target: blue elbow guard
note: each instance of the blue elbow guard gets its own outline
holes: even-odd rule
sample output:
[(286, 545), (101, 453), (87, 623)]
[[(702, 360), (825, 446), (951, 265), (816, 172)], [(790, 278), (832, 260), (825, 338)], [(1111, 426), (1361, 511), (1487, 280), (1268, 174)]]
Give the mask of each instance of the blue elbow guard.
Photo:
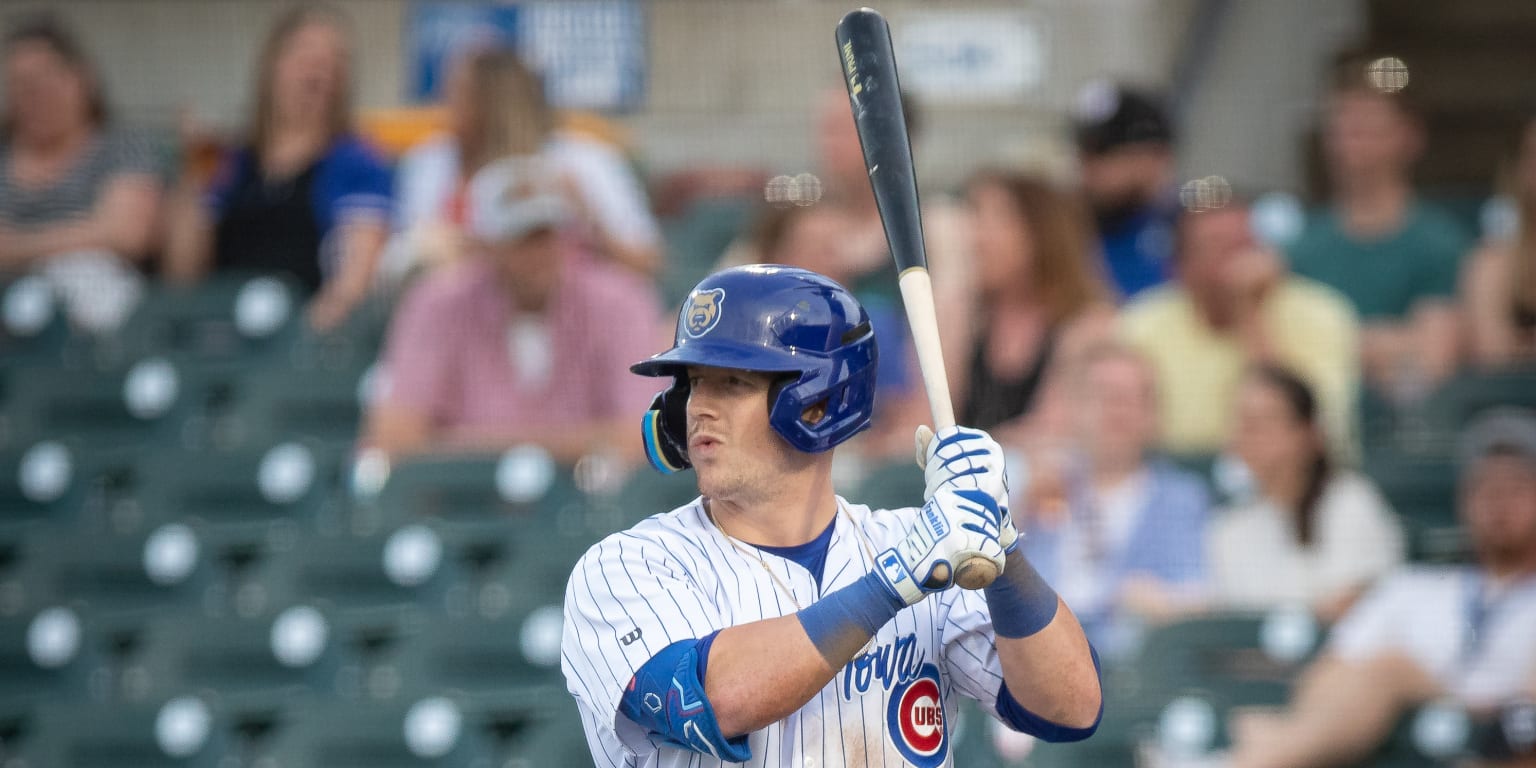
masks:
[(711, 705), (705, 694), (703, 682), (699, 678), (699, 640), (685, 640), (671, 644), (656, 654), (635, 673), (620, 702), (620, 712), (650, 733), (669, 744), (730, 762), (744, 762), (752, 758), (746, 735), (729, 740), (722, 734)]
[(1094, 667), (1100, 683), (1101, 695), (1100, 707), (1093, 723), (1084, 728), (1074, 728), (1055, 723), (1037, 715), (1022, 706), (1007, 688), (1006, 682), (1001, 684), (995, 709), (999, 716), (1015, 730), (1034, 736), (1046, 742), (1055, 743), (1073, 742), (1085, 740), (1094, 734), (1102, 720), (1104, 709), (1102, 690), (1102, 670), (1097, 652), (1090, 643), (1089, 648)]

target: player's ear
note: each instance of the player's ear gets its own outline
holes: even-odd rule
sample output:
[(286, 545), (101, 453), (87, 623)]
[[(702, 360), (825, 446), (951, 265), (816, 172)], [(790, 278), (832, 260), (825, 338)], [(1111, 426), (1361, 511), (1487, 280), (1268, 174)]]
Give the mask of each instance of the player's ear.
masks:
[(805, 423), (813, 425), (817, 424), (826, 416), (827, 408), (827, 401), (823, 400), (803, 410), (801, 418)]

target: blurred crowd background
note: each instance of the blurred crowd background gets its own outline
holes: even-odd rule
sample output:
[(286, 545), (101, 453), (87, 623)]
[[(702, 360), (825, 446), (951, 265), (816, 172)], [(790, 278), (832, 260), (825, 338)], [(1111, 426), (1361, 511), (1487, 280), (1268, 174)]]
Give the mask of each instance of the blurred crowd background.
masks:
[[(655, 387), (626, 366), (668, 346), (676, 306), (696, 280), (724, 265), (767, 262), (809, 267), (847, 284), (871, 312), (881, 348), (875, 427), (838, 452), (839, 489), (851, 501), (894, 508), (921, 499), (910, 437), (927, 409), (831, 40), (843, 5), (816, 1), (354, 2), (21, 0), (0, 11), (0, 766), (565, 766), (591, 763), (559, 671), (560, 600), (571, 564), (596, 539), (692, 498), (691, 476), (662, 477), (645, 468), (637, 428)], [(944, 347), (961, 423), (990, 430), (1010, 451), (1014, 511), (1032, 559), (1076, 611), (1105, 659), (1106, 714), (1098, 735), (1083, 745), (1033, 745), (969, 706), (951, 723), (957, 766), (1531, 765), (1536, 759), (1536, 73), (1536, 6), (1524, 0), (1123, 0), (935, 3), (889, 2), (915, 150)]]

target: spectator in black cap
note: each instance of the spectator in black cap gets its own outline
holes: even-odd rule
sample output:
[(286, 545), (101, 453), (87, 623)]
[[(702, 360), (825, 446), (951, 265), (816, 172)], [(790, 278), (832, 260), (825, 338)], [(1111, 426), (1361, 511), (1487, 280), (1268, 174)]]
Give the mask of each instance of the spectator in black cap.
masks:
[(1078, 96), (1073, 126), (1080, 162), (1084, 191), (1095, 216), (1110, 278), (1124, 299), (1169, 279), (1172, 249), (1172, 223), (1178, 207), (1171, 188), (1174, 168), (1173, 133), (1169, 118), (1158, 101), (1146, 93), (1102, 80), (1085, 85)]

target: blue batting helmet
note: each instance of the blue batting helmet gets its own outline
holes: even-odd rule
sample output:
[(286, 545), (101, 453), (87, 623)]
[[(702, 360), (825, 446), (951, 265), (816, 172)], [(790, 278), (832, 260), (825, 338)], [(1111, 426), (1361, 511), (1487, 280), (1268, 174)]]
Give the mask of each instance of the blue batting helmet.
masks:
[[(875, 337), (868, 315), (852, 294), (831, 279), (807, 270), (771, 265), (751, 265), (724, 270), (701, 281), (685, 300), (678, 317), (674, 347), (630, 367), (632, 372), (647, 376), (674, 376), (674, 383), (658, 395), (643, 423), (648, 458), (663, 473), (690, 467), (686, 454), (687, 366), (706, 366), (785, 374), (770, 396), (769, 424), (791, 445), (804, 452), (824, 452), (869, 426), (873, 409), (877, 355)], [(804, 419), (805, 410), (817, 405), (825, 406), (825, 414), (813, 424)]]

